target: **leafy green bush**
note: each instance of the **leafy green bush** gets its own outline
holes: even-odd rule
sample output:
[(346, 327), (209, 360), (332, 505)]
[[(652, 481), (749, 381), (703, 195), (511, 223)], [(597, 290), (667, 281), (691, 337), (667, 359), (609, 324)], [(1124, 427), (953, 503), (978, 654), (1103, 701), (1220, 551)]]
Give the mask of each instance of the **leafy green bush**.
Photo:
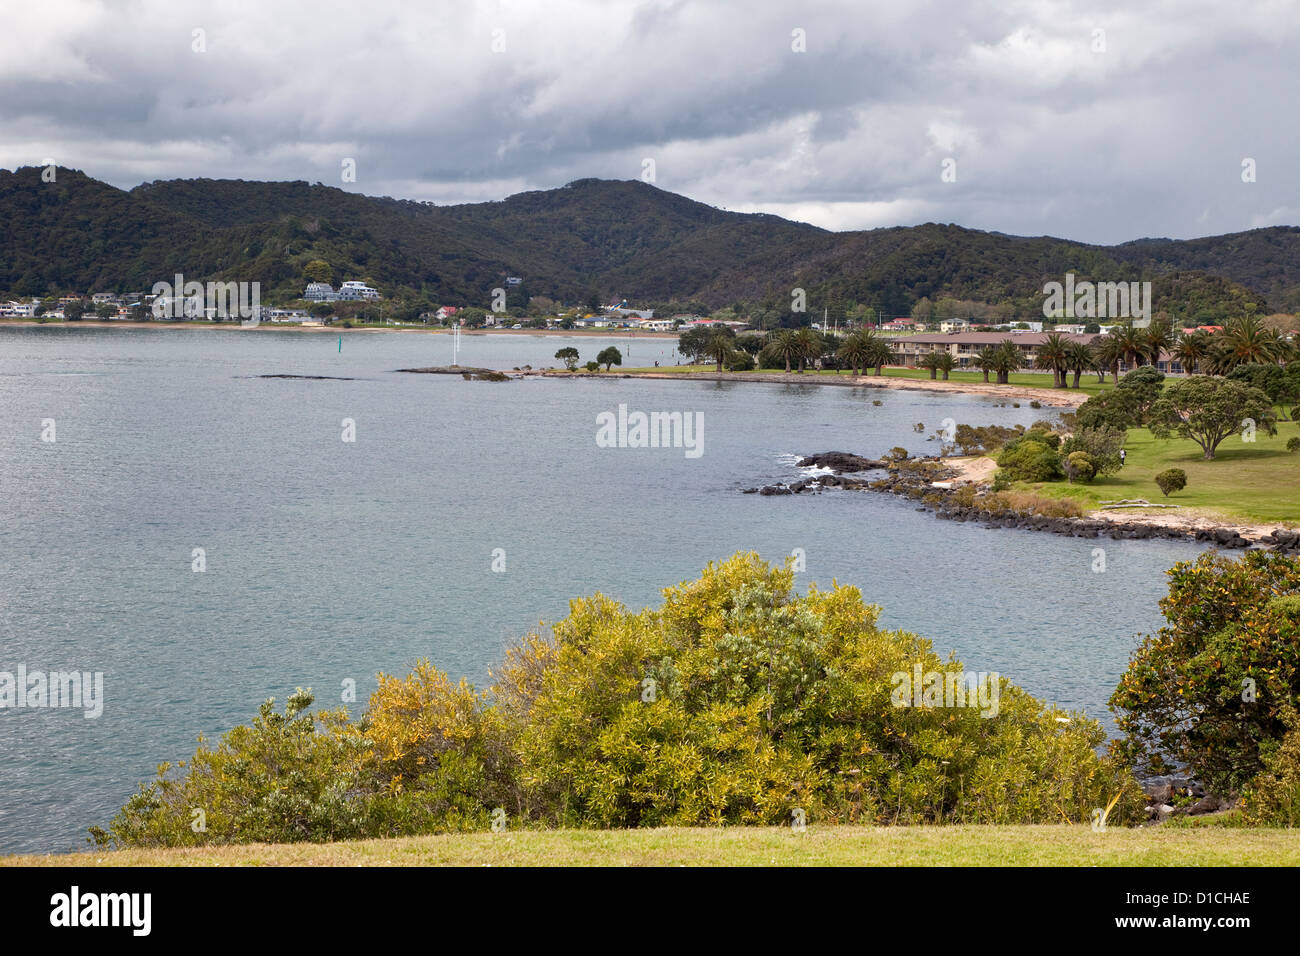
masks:
[(1093, 462), (1096, 476), (1104, 476), (1117, 472), (1122, 464), (1120, 452), (1127, 440), (1127, 433), (1124, 429), (1106, 425), (1090, 427), (1080, 427), (1061, 444), (1061, 455), (1066, 458), (1076, 452), (1085, 452)]
[(595, 361), (588, 361), (585, 365), (586, 370), (590, 372), (598, 372), (600, 367), (599, 363)]
[(1212, 552), (1171, 568), (1169, 594), (1160, 604), (1168, 625), (1142, 641), (1111, 699), (1124, 739), (1111, 744), (1114, 755), (1157, 774), (1185, 765), (1209, 788), (1222, 795), (1236, 792), (1265, 768), (1265, 757), (1287, 732), (1284, 717), (1287, 705), (1296, 706), (1300, 683), (1300, 560), (1274, 552), (1248, 551), (1237, 562)]
[(1091, 455), (1083, 451), (1075, 451), (1062, 458), (1062, 467), (1069, 481), (1087, 483), (1093, 480), (1097, 473), (1097, 466)]
[(1186, 487), (1187, 477), (1184, 470), (1176, 468), (1170, 468), (1156, 474), (1154, 479), (1157, 485), (1166, 497), (1172, 492), (1179, 491)]
[(1075, 413), (1075, 423), (1078, 428), (1092, 428), (1109, 427), (1122, 430), (1137, 426), (1143, 423), (1139, 401), (1132, 390), (1122, 390), (1117, 388), (1092, 396), (1080, 406)]
[(754, 358), (748, 352), (740, 350), (734, 350), (726, 360), (725, 367), (727, 371), (736, 372), (745, 372), (754, 370), (756, 366)]
[(1282, 709), (1280, 717), (1287, 730), (1280, 742), (1269, 741), (1261, 750), (1262, 769), (1243, 790), (1243, 814), (1245, 822), (1256, 825), (1293, 827), (1300, 826), (1300, 716), (1294, 707), (1287, 705)]
[(1288, 452), (1293, 452), (1300, 451), (1300, 437), (1293, 437), (1287, 440), (1286, 448)]
[(964, 455), (988, 454), (1003, 446), (1008, 442), (1024, 433), (1024, 426), (1009, 427), (994, 425), (976, 427), (965, 424), (957, 424), (954, 435), (954, 441)]
[[(102, 844), (136, 846), (335, 839), (486, 828), (499, 807), (515, 826), (559, 825), (603, 827), (787, 823), (796, 808), (822, 822), (1080, 822), (1117, 797), (1111, 819), (1131, 823), (1142, 803), (1137, 784), (1122, 766), (1094, 751), (1104, 738), (1100, 725), (1078, 713), (1066, 720), (998, 675), (967, 675), (983, 694), (967, 700), (959, 661), (939, 658), (919, 636), (878, 627), (879, 611), (850, 586), (793, 593), (793, 572), (740, 553), (666, 592), (663, 607), (632, 612), (603, 595), (572, 601), (568, 617), (510, 650), (485, 694), (422, 663), (405, 679), (383, 676), (366, 714), (355, 724), (342, 711), (306, 716), (310, 693), (295, 693), (283, 717), (268, 702), (251, 727), (235, 727), (214, 750), (203, 745), (178, 777), (165, 765), (95, 838)], [(191, 827), (195, 808), (206, 812), (205, 830)], [(903, 693), (905, 683), (924, 673), (920, 687)]]
[(1051, 481), (1062, 477), (1061, 458), (1056, 450), (1043, 442), (1027, 436), (1035, 433), (1028, 433), (1026, 437), (1007, 446), (997, 458), (999, 469), (998, 476), (1006, 481), (1019, 481), (1038, 482)]
[(305, 714), (313, 699), (310, 691), (297, 690), (289, 699), (283, 715), (275, 712), (273, 699), (265, 702), (251, 725), (235, 727), (212, 749), (202, 737), (191, 761), (159, 765), (155, 782), (140, 787), (110, 824), (107, 831), (92, 826), (91, 839), (99, 845), (140, 846), (187, 846), (211, 843), (324, 841), (369, 836), (366, 801), (354, 799), (363, 778), (367, 743), (349, 723), (345, 710)]

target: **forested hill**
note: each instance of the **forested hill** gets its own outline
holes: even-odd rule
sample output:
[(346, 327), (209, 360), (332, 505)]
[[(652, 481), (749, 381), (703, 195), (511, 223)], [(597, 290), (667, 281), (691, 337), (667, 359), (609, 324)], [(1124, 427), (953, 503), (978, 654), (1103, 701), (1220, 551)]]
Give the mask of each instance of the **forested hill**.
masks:
[(445, 206), (363, 195), (317, 184), (196, 179), (153, 182), (125, 192), (69, 169), (58, 168), (55, 182), (43, 182), (38, 167), (0, 172), (0, 291), (24, 296), (63, 292), (142, 290), (179, 271), (189, 279), (260, 280), (265, 300), (287, 299), (301, 290), (308, 261), (326, 261), (337, 283), (346, 278), (369, 279), (390, 299), (412, 304), (485, 304), (506, 275), (524, 276), (527, 294), (571, 302), (596, 296), (646, 302), (692, 302), (711, 308), (743, 302), (787, 309), (793, 287), (806, 289), (810, 305), (861, 303), (891, 315), (905, 315), (921, 297), (1040, 304), (1042, 284), (1072, 270), (1079, 278), (1155, 280), (1156, 294), (1177, 297), (1176, 312), (1192, 314), (1205, 303), (1252, 302), (1259, 311), (1300, 310), (1300, 229), (1284, 226), (1189, 241), (1146, 239), (1106, 248), (1047, 237), (1025, 238), (938, 224), (836, 233), (770, 216), (723, 211), (638, 181), (581, 180), (557, 189), (521, 193), (498, 202)]

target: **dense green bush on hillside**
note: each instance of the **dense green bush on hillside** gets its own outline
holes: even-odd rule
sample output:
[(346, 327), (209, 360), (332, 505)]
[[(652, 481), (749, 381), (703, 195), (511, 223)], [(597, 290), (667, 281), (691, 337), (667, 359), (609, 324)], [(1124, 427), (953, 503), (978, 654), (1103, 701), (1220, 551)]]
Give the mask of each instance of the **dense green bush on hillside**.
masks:
[[(1063, 476), (1061, 454), (1046, 438), (1047, 433), (1031, 431), (1020, 438), (1008, 444), (997, 458), (999, 469), (995, 477), (998, 482), (1018, 481), (1041, 482), (1056, 480)], [(1052, 435), (1058, 444), (1060, 436)]]
[[(1132, 822), (1141, 803), (1136, 783), (1119, 765), (1095, 753), (1104, 736), (1098, 724), (1077, 713), (1066, 719), (997, 675), (967, 675), (984, 693), (967, 701), (964, 683), (945, 689), (946, 674), (961, 674), (959, 662), (940, 659), (920, 636), (878, 627), (878, 611), (849, 586), (794, 594), (792, 572), (742, 553), (667, 591), (662, 608), (632, 612), (601, 594), (572, 602), (570, 615), (547, 633), (532, 633), (510, 652), (485, 694), (422, 663), (408, 678), (383, 677), (365, 715), (355, 723), (334, 712), (319, 714), (314, 731), (299, 693), (283, 718), (267, 704), (251, 728), (235, 728), (215, 749), (203, 744), (188, 765), (160, 768), (159, 778), (129, 802), (97, 840), (120, 845), (164, 845), (398, 835), (494, 825), (605, 827), (789, 823), (797, 810), (812, 822), (1079, 822), (1117, 797), (1111, 821)], [(194, 809), (206, 809), (206, 831), (193, 829)], [(925, 676), (914, 692), (906, 686), (918, 673)]]
[(1300, 695), (1300, 560), (1273, 552), (1251, 552), (1235, 561), (1212, 552), (1171, 568), (1169, 594), (1160, 604), (1168, 625), (1146, 639), (1136, 651), (1111, 701), (1125, 738), (1112, 744), (1113, 753), (1138, 767), (1161, 773), (1183, 764), (1221, 796), (1237, 792), (1261, 772), (1287, 732), (1286, 715)]

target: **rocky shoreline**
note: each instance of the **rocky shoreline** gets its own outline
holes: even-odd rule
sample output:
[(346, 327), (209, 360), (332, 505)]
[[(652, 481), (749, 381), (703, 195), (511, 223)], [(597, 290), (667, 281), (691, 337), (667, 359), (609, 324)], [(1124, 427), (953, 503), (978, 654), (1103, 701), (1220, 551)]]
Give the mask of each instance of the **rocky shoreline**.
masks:
[[(884, 460), (870, 459), (844, 452), (826, 452), (802, 458), (797, 466), (829, 468), (831, 472), (790, 482), (742, 489), (742, 493), (774, 496), (820, 492), (828, 488), (877, 491), (897, 495), (918, 501), (920, 510), (931, 511), (939, 518), (961, 522), (978, 521), (986, 527), (1042, 531), (1082, 538), (1108, 537), (1113, 540), (1142, 540), (1158, 538), (1200, 541), (1224, 549), (1268, 548), (1300, 555), (1300, 530), (1277, 528), (1256, 536), (1245, 536), (1237, 526), (1186, 528), (1157, 522), (1049, 515), (1000, 506), (997, 497), (975, 483), (959, 481), (962, 473), (939, 458)], [(867, 477), (870, 472), (881, 472), (875, 478)]]

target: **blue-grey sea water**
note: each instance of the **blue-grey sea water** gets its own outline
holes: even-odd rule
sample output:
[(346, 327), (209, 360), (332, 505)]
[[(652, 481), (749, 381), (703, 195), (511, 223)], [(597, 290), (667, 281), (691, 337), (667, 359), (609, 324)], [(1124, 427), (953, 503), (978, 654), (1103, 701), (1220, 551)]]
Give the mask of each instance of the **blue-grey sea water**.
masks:
[[(104, 672), (104, 712), (95, 720), (69, 709), (0, 709), (0, 853), (84, 848), (86, 826), (104, 823), (160, 762), (188, 757), (199, 733), (213, 737), (252, 717), (263, 699), (311, 686), (321, 703), (335, 706), (350, 679), (363, 706), (379, 671), (404, 673), (419, 657), (480, 684), (507, 644), (538, 622), (565, 616), (569, 598), (600, 590), (635, 607), (659, 603), (661, 587), (696, 576), (705, 563), (745, 548), (774, 561), (803, 548), (807, 566), (799, 581), (852, 583), (883, 608), (883, 624), (917, 631), (976, 671), (997, 671), (1045, 700), (1110, 722), (1105, 703), (1141, 633), (1157, 628), (1168, 567), (1197, 553), (1190, 543), (1096, 541), (940, 521), (896, 496), (846, 492), (780, 497), (741, 495), (740, 488), (798, 477), (797, 456), (834, 449), (876, 456), (898, 444), (917, 453), (932, 450), (914, 423), (1027, 424), (1050, 413), (957, 394), (804, 386), (610, 379), (467, 382), (456, 376), (397, 374), (397, 368), (451, 363), (449, 335), (342, 333), (288, 330), (0, 328), (0, 671), (73, 669)], [(459, 363), (502, 368), (555, 365), (554, 351), (573, 344), (586, 360), (614, 340), (631, 366), (674, 363), (671, 339), (462, 335)], [(703, 454), (693, 459), (682, 449), (598, 448), (596, 417), (622, 403), (630, 410), (703, 412)], [(269, 374), (348, 376), (352, 382), (257, 378)], [(1092, 549), (1106, 548), (1106, 572), (1094, 574)], [(354, 421), (355, 441), (344, 441), (345, 419)], [(192, 570), (201, 547), (206, 570)]]

